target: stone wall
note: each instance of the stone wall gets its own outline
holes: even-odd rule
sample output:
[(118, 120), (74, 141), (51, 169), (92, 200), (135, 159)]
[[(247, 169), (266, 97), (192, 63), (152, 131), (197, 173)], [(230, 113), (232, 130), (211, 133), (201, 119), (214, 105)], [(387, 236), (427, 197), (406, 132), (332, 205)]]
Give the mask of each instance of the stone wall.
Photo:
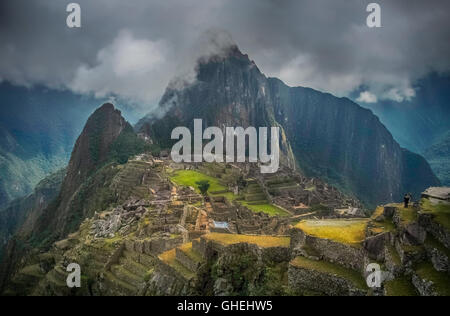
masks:
[(448, 272), (450, 275), (450, 262), (449, 258), (446, 253), (445, 253), (439, 249), (429, 246), (426, 245), (425, 248), (427, 252), (427, 256), (429, 257), (432, 264), (435, 270), (441, 272)]
[(199, 269), (200, 265), (200, 262), (197, 262), (193, 260), (188, 256), (181, 250), (178, 248), (175, 249), (176, 254), (176, 258), (180, 263), (191, 271), (195, 272)]
[(365, 291), (357, 288), (348, 280), (335, 275), (323, 273), (295, 266), (291, 264), (288, 271), (288, 277), (289, 287), (295, 291), (319, 292), (317, 293), (332, 296), (361, 296), (366, 295)]
[(171, 238), (165, 237), (163, 238), (156, 238), (140, 240), (126, 240), (125, 245), (126, 250), (131, 251), (135, 251), (139, 253), (143, 253), (149, 255), (157, 255), (174, 248), (182, 244), (184, 239), (181, 237)]
[(435, 288), (433, 282), (429, 281), (430, 280), (425, 280), (419, 277), (415, 272), (412, 276), (412, 282), (415, 287), (421, 296), (439, 296), (439, 294), (437, 293)]
[(366, 255), (364, 248), (361, 247), (348, 245), (330, 240), (308, 235), (296, 227), (291, 230), (291, 249), (294, 253), (300, 248), (306, 246), (311, 248), (321, 256), (325, 260), (342, 265), (342, 266), (360, 271), (364, 271), (364, 259)]
[(385, 250), (386, 246), (390, 241), (390, 233), (385, 232), (387, 233), (382, 233), (377, 235), (366, 238), (364, 242), (363, 243), (364, 249), (366, 250), (369, 257), (370, 258), (377, 261), (383, 261), (385, 258)]
[(168, 296), (179, 296), (194, 295), (194, 289), (195, 287), (190, 280), (187, 280), (180, 274), (174, 269), (168, 265), (160, 261), (149, 283), (149, 286), (147, 291), (147, 295)]

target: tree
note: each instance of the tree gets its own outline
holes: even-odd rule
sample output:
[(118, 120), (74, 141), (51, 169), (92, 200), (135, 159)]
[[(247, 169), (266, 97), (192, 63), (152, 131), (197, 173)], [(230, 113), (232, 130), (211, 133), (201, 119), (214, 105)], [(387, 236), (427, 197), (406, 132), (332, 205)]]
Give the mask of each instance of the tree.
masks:
[(206, 195), (210, 187), (210, 184), (208, 180), (201, 180), (196, 182), (197, 186), (200, 191), (202, 195)]

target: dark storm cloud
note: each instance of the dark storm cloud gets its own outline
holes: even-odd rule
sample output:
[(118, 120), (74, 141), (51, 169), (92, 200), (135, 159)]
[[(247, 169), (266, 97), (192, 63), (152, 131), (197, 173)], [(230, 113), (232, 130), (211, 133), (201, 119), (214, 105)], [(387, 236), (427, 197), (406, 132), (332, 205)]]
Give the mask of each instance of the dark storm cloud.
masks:
[[(80, 93), (94, 93), (100, 96), (114, 94), (148, 105), (155, 104), (171, 78), (177, 74), (190, 75), (195, 57), (206, 52), (212, 53), (219, 48), (199, 38), (209, 30), (226, 30), (242, 50), (250, 55), (266, 75), (279, 77), (291, 85), (301, 85), (344, 95), (361, 86), (368, 87), (360, 97), (361, 102), (372, 102), (378, 98), (402, 99), (414, 96), (412, 82), (430, 71), (446, 72), (450, 67), (450, 23), (448, 17), (449, 1), (394, 0), (378, 1), (382, 10), (382, 28), (372, 30), (366, 26), (366, 5), (372, 1), (354, 0), (297, 0), (285, 1), (255, 0), (167, 0), (163, 1), (135, 0), (79, 0), (82, 10), (82, 29), (70, 29), (65, 26), (67, 1), (35, 0), (2, 0), (0, 6), (0, 79), (26, 85), (41, 83), (53, 87), (68, 88)], [(214, 36), (219, 36), (224, 45), (231, 40), (226, 34), (216, 32)]]

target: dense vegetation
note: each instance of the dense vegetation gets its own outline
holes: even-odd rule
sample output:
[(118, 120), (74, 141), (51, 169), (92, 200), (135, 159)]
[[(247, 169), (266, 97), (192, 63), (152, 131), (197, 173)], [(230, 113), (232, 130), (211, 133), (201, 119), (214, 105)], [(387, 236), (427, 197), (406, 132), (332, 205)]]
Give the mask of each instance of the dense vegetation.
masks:
[(131, 157), (144, 152), (151, 152), (154, 154), (159, 154), (159, 147), (155, 145), (147, 144), (144, 140), (140, 138), (134, 133), (133, 128), (128, 124), (119, 136), (111, 146), (109, 155), (111, 160), (122, 164), (126, 163), (130, 157)]

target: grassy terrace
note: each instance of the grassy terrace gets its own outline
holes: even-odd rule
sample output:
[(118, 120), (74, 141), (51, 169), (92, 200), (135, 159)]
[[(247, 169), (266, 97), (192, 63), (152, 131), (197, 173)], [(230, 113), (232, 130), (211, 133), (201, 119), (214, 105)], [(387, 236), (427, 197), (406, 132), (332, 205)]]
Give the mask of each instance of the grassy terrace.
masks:
[[(205, 180), (209, 181), (210, 185), (209, 191), (211, 196), (224, 196), (230, 201), (236, 200), (239, 196), (235, 195), (231, 192), (221, 193), (215, 194), (214, 192), (222, 191), (226, 191), (227, 189), (217, 178), (209, 176), (197, 171), (193, 170), (179, 170), (174, 172), (171, 176), (171, 180), (175, 183), (179, 185), (185, 186), (192, 187), (199, 193), (196, 182), (200, 181)], [(290, 214), (279, 208), (275, 206), (268, 203), (254, 204), (244, 201), (238, 201), (243, 205), (251, 210), (255, 212), (263, 212), (268, 214), (271, 216), (289, 216)]]
[(304, 220), (298, 223), (295, 227), (300, 229), (309, 235), (321, 238), (328, 239), (347, 244), (354, 245), (359, 245), (365, 238), (365, 232), (369, 219), (338, 219), (336, 220)]
[(186, 243), (182, 245), (179, 247), (178, 248), (183, 251), (183, 253), (191, 259), (196, 262), (200, 262), (203, 261), (201, 255), (192, 249), (192, 242), (188, 243)]
[(276, 206), (267, 203), (257, 204), (252, 204), (248, 202), (242, 201), (241, 204), (245, 206), (251, 210), (255, 212), (261, 212), (266, 213), (271, 216), (289, 216), (290, 214)]
[(196, 182), (205, 180), (209, 181), (210, 185), (209, 192), (228, 190), (225, 186), (221, 185), (218, 179), (193, 170), (178, 170), (171, 176), (171, 180), (177, 184), (184, 186), (193, 187), (199, 193)]
[(396, 228), (394, 224), (391, 219), (386, 219), (382, 221), (378, 222), (379, 221), (373, 221), (379, 216), (383, 215), (384, 209), (383, 205), (376, 208), (376, 209), (372, 215), (371, 218), (370, 228), (372, 232), (377, 234), (380, 233), (387, 232), (391, 232), (395, 230)]
[(188, 279), (195, 277), (195, 274), (180, 263), (176, 260), (176, 252), (175, 248), (173, 249), (165, 252), (159, 255), (158, 258), (165, 263), (170, 266), (174, 269), (179, 273)]
[(428, 281), (432, 281), (436, 290), (440, 295), (445, 296), (450, 296), (450, 277), (447, 273), (443, 272), (439, 272), (435, 270), (431, 263), (421, 263), (416, 269), (416, 272), (419, 277)]
[(279, 247), (289, 247), (290, 241), (290, 237), (263, 236), (244, 235), (230, 234), (214, 233), (210, 233), (201, 237), (209, 240), (218, 242), (224, 245), (229, 245), (241, 243), (246, 243), (255, 244), (262, 248)]
[(387, 243), (387, 247), (386, 245), (388, 251), (391, 256), (392, 260), (395, 265), (400, 266), (401, 264), (401, 259), (399, 255), (398, 254), (397, 250), (392, 245), (388, 244)]
[(407, 225), (414, 222), (418, 220), (418, 215), (416, 211), (410, 206), (409, 208), (405, 208), (404, 209), (403, 204), (399, 203), (400, 204), (391, 204), (388, 206), (394, 206), (398, 209), (400, 220), (402, 225)]
[(342, 266), (324, 261), (318, 261), (312, 260), (302, 257), (297, 257), (289, 263), (294, 266), (301, 268), (331, 275), (335, 275), (342, 278), (350, 281), (355, 286), (361, 289), (367, 289), (366, 283), (364, 279), (359, 272), (343, 267)]
[(379, 216), (383, 215), (384, 211), (384, 206), (378, 206), (375, 210), (371, 217), (371, 219), (374, 219), (378, 217)]
[(402, 277), (389, 281), (384, 284), (387, 296), (418, 296), (418, 294), (410, 279), (406, 277)]
[(423, 212), (427, 212), (431, 213), (435, 216), (434, 219), (435, 221), (447, 229), (450, 229), (450, 204), (441, 202), (442, 203), (433, 204), (430, 200), (426, 199), (422, 199), (421, 202), (421, 208)]

